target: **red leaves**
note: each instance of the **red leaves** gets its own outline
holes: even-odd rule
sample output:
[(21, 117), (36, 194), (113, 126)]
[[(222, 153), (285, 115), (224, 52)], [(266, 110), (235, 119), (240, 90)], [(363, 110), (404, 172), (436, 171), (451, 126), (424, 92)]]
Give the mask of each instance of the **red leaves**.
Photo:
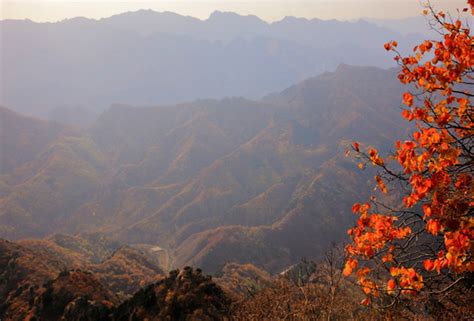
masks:
[(430, 233), (434, 235), (436, 235), (438, 234), (441, 227), (441, 226), (438, 220), (429, 220), (426, 225), (426, 230)]
[(361, 301), (361, 305), (368, 306), (369, 306), (371, 301), (370, 302), (370, 298), (366, 298)]
[(357, 267), (358, 263), (357, 260), (352, 259), (354, 258), (349, 258), (346, 262), (343, 271), (343, 275), (347, 277), (348, 276), (352, 274), (353, 270)]
[(410, 121), (412, 121), (414, 118), (413, 112), (412, 114), (411, 112), (407, 110), (403, 110), (402, 112), (402, 116), (406, 119)]
[(397, 277), (399, 281), (399, 284), (402, 289), (402, 293), (416, 295), (423, 287), (423, 277), (412, 268), (400, 267), (391, 267), (390, 273), (392, 277)]
[(379, 175), (376, 175), (375, 177), (375, 181), (376, 181), (380, 188), (383, 193), (387, 193), (388, 191), (385, 184), (382, 179)]
[(430, 217), (432, 214), (432, 209), (430, 205), (428, 204), (423, 204), (422, 208), (423, 208), (424, 213), (426, 217)]
[[(360, 213), (360, 217), (358, 221), (358, 226), (350, 230), (348, 234), (352, 237), (354, 243), (350, 245), (351, 255), (359, 255), (369, 259), (377, 252), (384, 248), (387, 244), (396, 239), (402, 239), (408, 236), (411, 232), (410, 227), (397, 227), (395, 224), (397, 218), (393, 216), (388, 216), (380, 214), (369, 213), (370, 208), (369, 204), (363, 204), (355, 203), (352, 210), (356, 213)], [(390, 251), (385, 257), (385, 261), (392, 261), (393, 258), (392, 253), (394, 248), (390, 247)]]
[(384, 165), (384, 161), (379, 155), (377, 150), (373, 148), (369, 148), (368, 153), (370, 157), (370, 161), (371, 160), (373, 165), (380, 165), (380, 166)]
[(396, 283), (394, 279), (390, 279), (387, 283), (387, 291), (390, 295), (391, 294), (393, 293), (395, 288), (396, 288)]
[(419, 132), (414, 132), (413, 134), (413, 138), (417, 141), (420, 139), (421, 135), (421, 133)]
[(359, 203), (355, 203), (352, 207), (352, 212), (355, 213), (359, 212), (361, 205)]
[(425, 41), (421, 44), (420, 45), (415, 47), (414, 51), (416, 52), (418, 50), (421, 55), (425, 54), (425, 52), (429, 52), (433, 46), (433, 44), (432, 42), (427, 40), (428, 41)]
[(425, 260), (423, 264), (425, 269), (425, 270), (430, 271), (431, 271), (435, 268), (434, 265), (433, 261), (428, 259), (426, 260)]
[(422, 175), (414, 174), (410, 177), (410, 182), (413, 187), (413, 191), (412, 196), (417, 198), (415, 199), (420, 199), (424, 198), (427, 194), (433, 187), (433, 183), (432, 179), (428, 178), (424, 178)]
[(474, 227), (471, 217), (469, 220), (463, 222), (458, 230), (454, 232), (446, 232), (444, 238), (447, 251), (440, 251), (437, 258), (434, 260), (424, 260), (424, 268), (428, 271), (436, 270), (439, 274), (443, 269), (447, 268), (456, 273), (474, 272), (474, 263), (470, 257), (472, 249), (472, 243)]
[(385, 43), (384, 46), (385, 50), (389, 51), (397, 47), (398, 45), (397, 41), (390, 41), (392, 42)]
[(462, 174), (460, 175), (459, 175), (455, 184), (455, 187), (458, 189), (467, 189), (470, 187), (472, 187), (472, 176), (471, 176), (468, 174)]
[[(390, 269), (391, 278), (386, 284), (386, 291), (391, 295), (398, 287), (402, 294), (417, 294), (424, 288), (424, 280), (416, 269), (422, 265), (427, 272), (456, 273), (474, 272), (474, 219), (472, 215), (474, 189), (472, 169), (468, 166), (472, 161), (472, 138), (474, 127), (474, 113), (471, 103), (471, 93), (460, 89), (459, 83), (470, 82), (474, 79), (474, 44), (468, 28), (462, 25), (461, 21), (447, 21), (445, 12), (429, 12), (443, 29), (443, 36), (437, 41), (425, 41), (414, 48), (412, 56), (402, 57), (395, 48), (398, 44), (392, 41), (384, 45), (385, 49), (396, 53), (395, 59), (402, 69), (398, 76), (401, 83), (411, 85), (416, 91), (403, 93), (403, 102), (407, 107), (401, 114), (406, 120), (415, 122), (416, 128), (412, 133), (412, 140), (397, 141), (395, 155), (383, 159), (375, 148), (369, 148), (366, 155), (360, 151), (358, 143), (353, 143), (353, 148), (385, 172), (384, 177), (400, 178), (410, 186), (403, 198), (403, 206), (411, 212), (419, 211), (417, 205), (422, 205), (424, 215), (417, 220), (387, 213), (373, 213), (368, 204), (355, 203), (351, 210), (359, 216), (356, 226), (348, 231), (352, 241), (346, 249), (350, 257), (345, 269), (345, 274), (353, 271), (352, 260), (361, 259), (370, 261), (376, 258), (377, 262)], [(408, 255), (411, 247), (394, 250), (397, 241), (414, 236), (411, 227), (426, 223), (424, 233), (438, 236), (438, 240), (444, 239), (444, 248), (437, 253), (437, 257), (430, 257), (432, 252), (421, 253), (424, 260), (410, 262), (411, 266), (394, 266), (398, 255)], [(357, 272), (358, 282), (367, 296), (374, 297), (384, 286), (377, 285), (384, 282), (373, 278), (378, 274), (362, 266)], [(388, 193), (387, 183), (378, 175), (374, 178), (383, 193)], [(389, 166), (392, 159), (397, 161), (402, 173), (397, 177)], [(412, 241), (413, 251), (419, 251), (418, 234)], [(470, 7), (474, 16), (474, 0), (468, 0)], [(369, 305), (370, 297), (363, 301)], [(415, 106), (414, 94), (418, 99)]]
[(403, 101), (407, 106), (411, 107), (413, 104), (413, 95), (407, 92), (406, 91), (403, 95)]
[(360, 151), (360, 147), (358, 142), (353, 142), (353, 147), (356, 152), (359, 152)]

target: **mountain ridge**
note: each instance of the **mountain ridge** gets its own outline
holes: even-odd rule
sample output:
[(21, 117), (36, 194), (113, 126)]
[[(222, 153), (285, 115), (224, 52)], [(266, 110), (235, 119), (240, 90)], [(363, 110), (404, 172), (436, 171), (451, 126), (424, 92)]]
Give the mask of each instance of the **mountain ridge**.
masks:
[(9, 176), (2, 180), (7, 187), (0, 201), (0, 238), (46, 237), (52, 232), (69, 234), (100, 233), (126, 244), (138, 244), (141, 249), (161, 248), (157, 258), (164, 270), (191, 264), (211, 273), (218, 273), (233, 255), (238, 264), (251, 263), (270, 272), (278, 272), (304, 257), (316, 258), (331, 242), (345, 236), (343, 226), (352, 222), (350, 211), (351, 204), (370, 191), (367, 182), (371, 174), (368, 168), (361, 176), (355, 173), (357, 167), (353, 160), (343, 157), (352, 140), (359, 140), (375, 146), (384, 146), (396, 136), (403, 135), (406, 129), (398, 120), (403, 89), (394, 76), (396, 70), (342, 65), (336, 71), (308, 79), (260, 102), (241, 98), (227, 98), (220, 100), (201, 100), (177, 105), (140, 107), (116, 105), (101, 115), (96, 123), (76, 137), (63, 137), (25, 165), (32, 169), (19, 186)]
[[(0, 104), (34, 115), (69, 122), (71, 117), (78, 117), (77, 124), (90, 124), (92, 118), (112, 103), (121, 103), (134, 105), (171, 104), (203, 98), (220, 98), (230, 96), (242, 96), (257, 100), (269, 92), (282, 89), (313, 75), (333, 70), (341, 63), (364, 65), (391, 66), (393, 62), (385, 52), (381, 43), (396, 39), (409, 50), (421, 36), (404, 36), (394, 31), (365, 22), (349, 22), (297, 19), (285, 19), (269, 24), (255, 18), (226, 13), (216, 13), (206, 20), (194, 19), (168, 13), (164, 14), (148, 11), (140, 11), (98, 20), (75, 19), (54, 23), (37, 23), (25, 21), (1, 21), (3, 44), (3, 89), (0, 99)], [(30, 95), (23, 95), (26, 90)], [(60, 49), (58, 43), (64, 44)]]

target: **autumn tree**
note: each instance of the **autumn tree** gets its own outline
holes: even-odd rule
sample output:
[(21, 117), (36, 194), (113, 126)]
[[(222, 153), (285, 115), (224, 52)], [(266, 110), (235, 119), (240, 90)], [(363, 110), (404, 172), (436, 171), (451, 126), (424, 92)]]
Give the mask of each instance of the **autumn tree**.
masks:
[(412, 54), (405, 57), (398, 51), (396, 40), (385, 44), (385, 49), (393, 53), (400, 67), (399, 80), (407, 86), (407, 92), (403, 94), (403, 116), (412, 130), (408, 140), (396, 141), (393, 154), (381, 156), (375, 148), (354, 142), (352, 148), (359, 159), (373, 165), (378, 170), (375, 178), (376, 186), (386, 197), (372, 197), (368, 202), (354, 204), (351, 211), (358, 216), (357, 225), (347, 231), (352, 240), (346, 248), (348, 257), (343, 272), (345, 276), (354, 275), (367, 296), (363, 304), (375, 303), (389, 305), (408, 298), (432, 297), (447, 298), (455, 291), (470, 291), (474, 269), (473, 254), (474, 228), (473, 207), (474, 203), (473, 160), (474, 147), (473, 142), (474, 132), (471, 88), (474, 84), (474, 65), (473, 41), (468, 24), (462, 21), (463, 14), (472, 17), (474, 13), (474, 0), (468, 0), (468, 7), (458, 11), (458, 19), (437, 10), (428, 2), (424, 13), (433, 28), (439, 35), (439, 40), (427, 40), (415, 47)]

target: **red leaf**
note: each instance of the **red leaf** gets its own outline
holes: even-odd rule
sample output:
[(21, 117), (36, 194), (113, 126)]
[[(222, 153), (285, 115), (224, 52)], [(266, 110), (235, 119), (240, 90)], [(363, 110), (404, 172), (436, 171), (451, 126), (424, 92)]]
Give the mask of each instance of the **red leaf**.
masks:
[(359, 143), (357, 142), (353, 142), (353, 147), (355, 151), (359, 152)]
[(425, 269), (428, 271), (432, 271), (434, 269), (434, 265), (433, 261), (432, 261), (428, 259), (426, 260), (425, 260), (423, 264)]

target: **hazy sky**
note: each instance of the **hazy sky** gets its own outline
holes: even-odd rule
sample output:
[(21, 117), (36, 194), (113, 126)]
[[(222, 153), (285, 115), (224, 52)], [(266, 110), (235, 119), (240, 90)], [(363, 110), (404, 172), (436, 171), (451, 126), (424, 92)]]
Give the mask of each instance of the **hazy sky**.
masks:
[[(215, 10), (226, 11), (232, 11), (242, 14), (251, 14), (256, 15), (267, 21), (275, 21), (287, 16), (294, 16), (310, 18), (333, 19), (355, 19), (363, 17), (388, 18), (400, 18), (416, 16), (421, 12), (420, 1), (425, 2), (425, 0), (293, 0), (268, 0), (248, 1), (222, 0), (218, 1), (194, 0), (160, 0), (156, 1), (150, 0), (125, 1), (117, 0), (0, 0), (0, 19), (23, 19), (27, 18), (36, 21), (55, 21), (78, 16), (83, 16), (91, 18), (101, 18), (128, 11), (135, 11), (139, 9), (152, 9), (156, 11), (170, 11), (205, 19)], [(453, 12), (455, 8), (459, 8), (465, 5), (466, 1), (460, 0), (430, 0), (437, 7), (444, 10)]]

